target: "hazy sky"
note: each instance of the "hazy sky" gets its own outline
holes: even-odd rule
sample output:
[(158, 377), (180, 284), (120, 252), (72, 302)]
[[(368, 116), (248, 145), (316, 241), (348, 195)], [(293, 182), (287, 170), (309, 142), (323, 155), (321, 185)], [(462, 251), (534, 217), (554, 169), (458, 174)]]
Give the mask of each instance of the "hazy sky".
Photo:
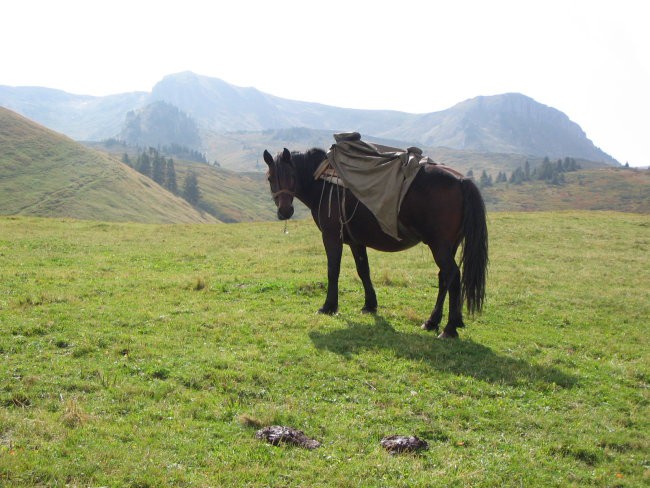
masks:
[(139, 90), (148, 91), (165, 75), (188, 70), (241, 86), (252, 86), (276, 96), (352, 108), (391, 109), (416, 113), (439, 111), (474, 96), (519, 92), (566, 113), (596, 145), (623, 163), (650, 166), (650, 17), (644, 0), (546, 0), (542, 1), (464, 0), (379, 1), (327, 0), (320, 2), (305, 0), (148, 1), (132, 0), (22, 0), (3, 2), (0, 20), (0, 85), (33, 85), (61, 89), (75, 94), (103, 95)]

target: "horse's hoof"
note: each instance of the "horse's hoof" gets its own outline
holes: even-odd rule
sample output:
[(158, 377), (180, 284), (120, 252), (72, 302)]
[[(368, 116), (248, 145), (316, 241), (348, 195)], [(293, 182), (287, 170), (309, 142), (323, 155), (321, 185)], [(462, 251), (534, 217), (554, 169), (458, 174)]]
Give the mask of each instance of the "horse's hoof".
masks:
[(325, 307), (321, 307), (318, 311), (318, 314), (329, 315), (331, 316), (336, 315), (337, 311), (337, 309), (330, 309)]
[(433, 331), (437, 332), (439, 331), (439, 327), (435, 325), (429, 324), (428, 322), (424, 322), (421, 326), (421, 329), (427, 331)]
[(374, 315), (377, 313), (377, 309), (375, 306), (374, 308), (370, 307), (363, 307), (361, 311), (364, 314), (370, 314)]
[(439, 334), (437, 338), (440, 339), (458, 339), (459, 337), (458, 333), (454, 331), (453, 333), (447, 332), (448, 331), (444, 331), (440, 334)]

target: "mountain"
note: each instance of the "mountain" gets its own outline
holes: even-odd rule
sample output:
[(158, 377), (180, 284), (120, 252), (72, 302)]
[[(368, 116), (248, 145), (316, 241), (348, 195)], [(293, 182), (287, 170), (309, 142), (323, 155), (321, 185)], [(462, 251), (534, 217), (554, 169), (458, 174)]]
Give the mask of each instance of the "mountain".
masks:
[(381, 135), (402, 139), (416, 133), (423, 144), (430, 146), (441, 146), (478, 152), (509, 153), (543, 156), (554, 158), (570, 156), (583, 158), (594, 161), (615, 164), (615, 160), (594, 145), (587, 137), (580, 127), (560, 111), (537, 102), (531, 98), (516, 93), (493, 96), (481, 96), (460, 103), (449, 109), (439, 112), (423, 115), (400, 127), (385, 132)]
[(198, 75), (188, 71), (164, 77), (153, 89), (151, 95), (152, 100), (162, 100), (177, 106), (196, 119), (201, 127), (217, 132), (252, 131), (298, 127), (335, 131), (345, 130), (357, 127), (364, 133), (370, 135), (388, 125), (407, 120), (411, 115), (406, 113), (386, 111), (345, 109), (314, 103), (289, 100), (264, 93), (252, 87), (236, 87), (219, 79)]
[(130, 168), (108, 154), (90, 149), (0, 106), (0, 214), (11, 215), (17, 214), (53, 217), (68, 217), (94, 220), (169, 223), (218, 222), (210, 215), (197, 211), (186, 202)]
[[(407, 146), (445, 147), (484, 153), (511, 153), (529, 156), (557, 158), (569, 156), (617, 166), (616, 160), (596, 147), (579, 126), (558, 110), (541, 104), (524, 95), (514, 93), (469, 99), (443, 111), (424, 114), (413, 114), (395, 111), (350, 109), (285, 99), (264, 93), (252, 87), (237, 87), (219, 79), (183, 72), (164, 77), (149, 94), (138, 92), (102, 97), (77, 96), (49, 89), (0, 87), (0, 103), (78, 140), (94, 140), (117, 136), (129, 122), (126, 113), (160, 101), (173, 105), (196, 121), (201, 137), (201, 149), (206, 152), (210, 160), (221, 158), (217, 140), (225, 135), (236, 140), (238, 131), (261, 131), (300, 128), (331, 132), (358, 130), (365, 137), (371, 136), (403, 142)], [(248, 170), (256, 163), (249, 161)]]
[(179, 145), (194, 149), (200, 148), (201, 140), (196, 122), (190, 117), (175, 106), (163, 101), (158, 101), (149, 104), (140, 109), (128, 112), (121, 132), (118, 138), (130, 145), (147, 146), (155, 147), (169, 145)]
[(174, 104), (195, 118), (201, 126), (216, 132), (254, 131), (301, 127), (334, 132), (356, 130), (367, 136), (395, 140), (428, 147), (446, 147), (477, 152), (510, 153), (553, 158), (570, 156), (614, 165), (618, 164), (612, 157), (596, 147), (579, 126), (558, 110), (539, 103), (527, 96), (515, 93), (477, 97), (460, 103), (446, 110), (427, 114), (411, 114), (393, 111), (344, 109), (312, 103), (289, 100), (265, 94), (253, 88), (234, 87), (220, 80), (186, 72), (166, 77), (153, 88), (152, 97)]
[(77, 141), (92, 140), (101, 140), (116, 136), (121, 131), (127, 112), (144, 106), (149, 98), (149, 94), (144, 92), (135, 92), (99, 97), (70, 94), (63, 91), (48, 88), (36, 87), (18, 87), (0, 86), (0, 106), (7, 108), (55, 131), (64, 134)]

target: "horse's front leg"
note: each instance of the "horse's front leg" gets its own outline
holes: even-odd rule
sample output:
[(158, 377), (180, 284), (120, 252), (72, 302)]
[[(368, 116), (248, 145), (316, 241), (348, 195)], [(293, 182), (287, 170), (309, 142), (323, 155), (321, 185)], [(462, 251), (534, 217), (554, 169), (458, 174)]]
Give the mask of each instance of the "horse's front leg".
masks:
[(338, 309), (338, 283), (339, 277), (343, 243), (339, 236), (328, 235), (323, 232), (323, 242), (327, 257), (328, 283), (326, 300), (323, 306), (319, 309), (318, 313), (329, 314), (335, 314)]
[(377, 313), (377, 300), (375, 291), (371, 280), (366, 246), (355, 244), (350, 244), (350, 246), (355, 262), (357, 272), (363, 284), (365, 298), (362, 312), (367, 313)]

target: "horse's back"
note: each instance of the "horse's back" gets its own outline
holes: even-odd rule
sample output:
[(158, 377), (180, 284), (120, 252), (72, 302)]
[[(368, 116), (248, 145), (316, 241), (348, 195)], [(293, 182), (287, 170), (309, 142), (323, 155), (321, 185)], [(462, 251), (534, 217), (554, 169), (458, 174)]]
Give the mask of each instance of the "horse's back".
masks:
[(463, 209), (463, 197), (460, 177), (439, 166), (433, 165), (426, 165), (417, 175), (404, 198), (400, 211), (399, 218), (401, 223), (408, 228), (413, 229), (421, 235), (421, 240), (428, 244), (434, 239), (442, 239), (455, 241), (459, 239), (461, 233)]
[(423, 167), (413, 181), (402, 202), (398, 218), (399, 239), (394, 238), (382, 231), (377, 219), (367, 207), (353, 198), (347, 199), (345, 224), (341, 228), (345, 242), (361, 244), (377, 250), (390, 252), (401, 251), (414, 246), (420, 242), (430, 244), (437, 239), (442, 239), (456, 245), (460, 239), (463, 205), (462, 191), (459, 178), (431, 164), (430, 167)]

